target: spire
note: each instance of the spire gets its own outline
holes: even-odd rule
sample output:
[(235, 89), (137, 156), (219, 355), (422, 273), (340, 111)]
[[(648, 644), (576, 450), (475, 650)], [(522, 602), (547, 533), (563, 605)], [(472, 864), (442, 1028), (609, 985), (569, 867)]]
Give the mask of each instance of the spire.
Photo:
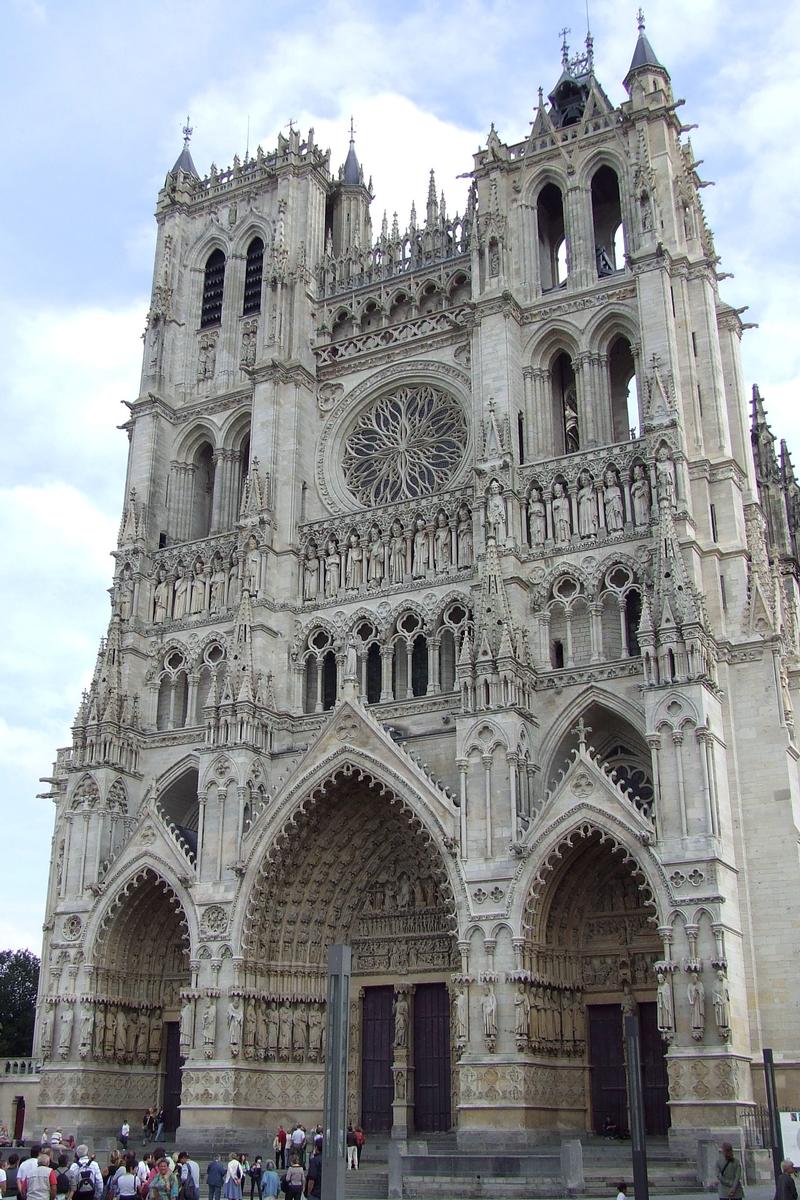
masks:
[(353, 116), (351, 116), (350, 128), (349, 149), (343, 170), (342, 183), (347, 187), (355, 187), (363, 185), (362, 171), (355, 151), (354, 128)]
[(201, 178), (194, 164), (189, 148), (189, 144), (193, 133), (193, 129), (190, 125), (190, 119), (187, 114), (186, 124), (182, 131), (184, 139), (184, 143), (183, 148), (170, 173), (174, 175), (183, 172), (197, 179)]
[(638, 37), (629, 69), (625, 79), (626, 86), (631, 75), (641, 70), (654, 70), (660, 72), (669, 80), (669, 75), (665, 67), (660, 62), (655, 53), (645, 32), (645, 20), (643, 11), (640, 7), (637, 15)]
[(430, 228), (436, 225), (438, 218), (438, 204), (436, 190), (435, 174), (432, 168), (430, 173), (426, 212), (426, 218), (427, 226)]

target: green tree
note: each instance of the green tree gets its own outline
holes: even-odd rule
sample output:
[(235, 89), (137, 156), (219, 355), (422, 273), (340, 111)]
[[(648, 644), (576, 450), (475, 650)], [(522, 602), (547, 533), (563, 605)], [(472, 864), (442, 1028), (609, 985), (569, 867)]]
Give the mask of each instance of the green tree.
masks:
[(40, 959), (28, 950), (0, 951), (0, 1057), (29, 1057), (32, 1052), (36, 1001), (40, 964)]

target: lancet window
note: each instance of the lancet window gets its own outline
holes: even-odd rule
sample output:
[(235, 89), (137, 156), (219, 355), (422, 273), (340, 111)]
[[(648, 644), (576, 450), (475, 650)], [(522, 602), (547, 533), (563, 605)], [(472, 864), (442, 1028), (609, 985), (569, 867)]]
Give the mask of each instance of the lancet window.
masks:
[(247, 248), (242, 314), (247, 315), (258, 314), (261, 310), (261, 302), (263, 270), (264, 243), (260, 237), (254, 237)]
[(615, 170), (604, 164), (595, 173), (592, 179), (591, 188), (592, 213), (597, 273), (599, 277), (609, 275), (624, 268), (624, 244), (619, 183)]
[(221, 324), (226, 259), (224, 253), (220, 249), (216, 249), (210, 255), (206, 262), (204, 274), (201, 317), (200, 326), (205, 329)]
[(554, 183), (548, 183), (540, 192), (537, 202), (537, 214), (540, 276), (542, 291), (548, 291), (565, 284), (568, 272), (563, 197), (559, 188)]
[(310, 636), (305, 657), (304, 674), (304, 700), (303, 707), (305, 712), (320, 712), (330, 710), (336, 702), (338, 687), (338, 670), (332, 635), (328, 630), (318, 629)]

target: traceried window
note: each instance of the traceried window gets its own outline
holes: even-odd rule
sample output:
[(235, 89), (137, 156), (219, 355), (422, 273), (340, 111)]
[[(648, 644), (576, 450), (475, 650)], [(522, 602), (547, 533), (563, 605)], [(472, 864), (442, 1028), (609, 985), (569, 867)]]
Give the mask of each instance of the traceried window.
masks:
[(369, 506), (416, 498), (432, 494), (448, 486), (463, 462), (467, 439), (467, 426), (462, 408), (454, 397), (429, 385), (403, 387), (379, 399), (360, 416), (344, 443), (343, 468), (347, 486), (362, 504)]

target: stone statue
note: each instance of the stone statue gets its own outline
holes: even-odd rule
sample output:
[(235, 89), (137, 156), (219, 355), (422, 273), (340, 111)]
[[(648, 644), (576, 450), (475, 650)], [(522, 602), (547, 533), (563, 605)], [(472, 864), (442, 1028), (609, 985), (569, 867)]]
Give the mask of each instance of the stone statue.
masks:
[(552, 510), (554, 531), (554, 537), (557, 544), (564, 545), (570, 541), (572, 530), (570, 504), (569, 497), (565, 495), (564, 486), (560, 481), (556, 481), (553, 486)]
[(657, 971), (656, 975), (657, 981), (657, 1026), (662, 1034), (670, 1034), (674, 1032), (674, 1020), (672, 1000), (669, 978), (661, 971)]
[(490, 484), (486, 504), (486, 536), (495, 538), (499, 546), (505, 546), (507, 539), (507, 518), (505, 502), (502, 492), (502, 487), (498, 479), (493, 479)]
[(303, 599), (308, 600), (315, 599), (318, 593), (319, 585), (319, 561), (316, 544), (310, 541), (307, 550), (303, 570)]
[(278, 1055), (281, 1061), (288, 1061), (291, 1054), (292, 1020), (292, 1010), (285, 999), (281, 1004), (278, 1013)]
[(176, 573), (176, 578), (174, 586), (174, 598), (173, 613), (174, 619), (178, 620), (184, 618), (188, 612), (189, 604), (189, 597), (190, 581), (183, 566), (178, 566)]
[(81, 1009), (79, 1032), (79, 1044), (78, 1049), (80, 1058), (85, 1059), (89, 1056), (92, 1047), (93, 1035), (94, 1015), (92, 1006)]
[(154, 623), (162, 623), (168, 619), (169, 614), (170, 586), (166, 577), (166, 573), (163, 568), (158, 570), (157, 575), (157, 582), (154, 590), (153, 603), (153, 619)]
[(147, 1063), (148, 1051), (149, 1024), (146, 1012), (144, 1010), (140, 1010), (137, 1021), (135, 1044), (135, 1055), (138, 1062), (143, 1065)]
[(240, 594), (240, 578), (238, 557), (235, 554), (231, 559), (230, 565), (228, 571), (228, 606), (231, 608), (237, 608)]
[(623, 497), (616, 472), (611, 468), (607, 468), (604, 477), (604, 509), (606, 529), (610, 533), (623, 532), (624, 522)]
[(481, 1000), (481, 1007), (484, 1036), (488, 1043), (493, 1043), (497, 1035), (497, 1004), (493, 985), (489, 983), (485, 985), (485, 990)]
[(308, 1017), (308, 1056), (310, 1061), (319, 1061), (321, 1057), (322, 1033), (322, 1014), (317, 1003), (310, 1006)]
[(255, 1037), (256, 1057), (260, 1059), (263, 1058), (267, 1045), (268, 1038), (266, 1004), (264, 1001), (259, 1001), (256, 1006), (256, 1033)]
[(343, 680), (350, 680), (358, 683), (358, 661), (357, 652), (354, 639), (351, 634), (345, 646)]
[(151, 1064), (157, 1064), (161, 1057), (163, 1026), (161, 1008), (156, 1008), (153, 1012), (150, 1023), (149, 1036), (149, 1058)]
[(623, 995), (620, 1005), (623, 1016), (630, 1016), (635, 1015), (637, 1007), (636, 1001), (632, 991), (630, 982), (626, 979), (623, 984)]
[(531, 547), (538, 547), (544, 545), (546, 538), (546, 508), (542, 498), (541, 490), (537, 487), (533, 487), (530, 493), (528, 505), (530, 540)]
[(451, 534), (449, 523), (446, 513), (441, 510), (436, 519), (436, 527), (434, 535), (434, 561), (435, 569), (441, 572), (449, 569), (452, 563)]
[(292, 1045), (294, 1061), (304, 1061), (306, 1052), (307, 1030), (307, 1019), (304, 1005), (300, 1004), (295, 1006), (292, 1018)]
[(715, 1019), (721, 1040), (727, 1041), (730, 1037), (731, 1028), (730, 1015), (730, 996), (727, 984), (727, 979), (724, 971), (720, 968), (716, 973), (716, 984), (713, 994), (713, 1002)]
[(253, 1059), (255, 1050), (256, 1022), (255, 1002), (251, 996), (246, 1002), (244, 1014), (243, 1029), (243, 1034), (244, 1054), (246, 1059)]
[(268, 1006), (267, 1017), (267, 1058), (274, 1061), (277, 1057), (278, 1037), (278, 1016), (276, 1006), (270, 1003)]
[(524, 983), (520, 983), (514, 999), (515, 1021), (515, 1035), (517, 1039), (528, 1041), (529, 1034), (531, 1006), (526, 987)]
[(373, 526), (370, 534), (371, 538), (369, 547), (368, 568), (368, 583), (379, 585), (382, 581), (384, 573), (384, 548), (380, 530), (378, 526)]
[(58, 1045), (59, 1057), (65, 1059), (69, 1056), (71, 1045), (74, 1016), (73, 1006), (68, 1003), (63, 1003), (60, 1012), (59, 1040)]
[(221, 613), (225, 607), (225, 598), (227, 575), (222, 562), (221, 556), (215, 555), (212, 565), (210, 600), (210, 613)]
[(238, 1057), (241, 1042), (243, 1021), (243, 1014), (240, 1001), (238, 997), (234, 997), (229, 1004), (227, 1013), (229, 1044), (230, 1042), (231, 1053), (233, 1057)]
[(340, 583), (340, 571), (341, 557), (338, 551), (338, 545), (335, 539), (331, 538), (327, 545), (327, 552), (325, 560), (325, 598), (333, 598), (338, 594)]
[(468, 998), (466, 990), (459, 987), (456, 991), (454, 1001), (454, 1016), (455, 1038), (457, 1043), (465, 1043), (468, 1037)]
[(424, 578), (429, 568), (429, 541), (424, 519), (418, 516), (415, 523), (415, 530), (413, 540), (413, 559), (412, 574), (413, 578)]
[(687, 990), (687, 996), (690, 1007), (692, 1038), (697, 1041), (702, 1040), (704, 1034), (705, 1018), (705, 989), (698, 973), (692, 972)]
[(634, 524), (638, 529), (649, 525), (651, 516), (650, 497), (650, 489), (644, 466), (638, 462), (634, 467), (634, 474), (631, 492), (633, 506)]
[(193, 1000), (186, 998), (182, 1006), (180, 1016), (179, 1039), (181, 1051), (184, 1056), (187, 1056), (192, 1047), (193, 1037)]
[(472, 515), (468, 505), (462, 504), (458, 510), (457, 533), (457, 561), (459, 567), (471, 566), (473, 559)]
[(598, 517), (596, 497), (593, 479), (587, 470), (580, 473), (577, 497), (578, 511), (578, 530), (581, 538), (587, 538), (596, 536), (598, 531)]
[(395, 520), (391, 527), (390, 550), (390, 576), (391, 582), (396, 583), (402, 582), (405, 576), (406, 568), (406, 541), (402, 525), (399, 520)]
[(118, 589), (118, 610), (121, 621), (128, 620), (132, 617), (134, 590), (134, 581), (130, 564), (126, 563), (119, 578)]
[(43, 1060), (50, 1058), (52, 1051), (52, 1046), (54, 1023), (53, 1002), (48, 1000), (45, 1005), (42, 1018), (40, 1030), (40, 1053)]
[(346, 564), (346, 588), (355, 590), (361, 587), (364, 581), (363, 561), (364, 554), (359, 535), (355, 532), (350, 535)]
[(191, 582), (191, 596), (190, 607), (192, 615), (198, 615), (204, 612), (206, 607), (206, 594), (205, 569), (203, 560), (199, 559), (194, 563), (193, 576)]
[(663, 501), (669, 504), (669, 508), (674, 508), (676, 503), (676, 476), (674, 463), (666, 446), (662, 446), (659, 450), (656, 457), (656, 478), (657, 492), (659, 503)]
[(261, 564), (261, 554), (256, 537), (252, 534), (248, 540), (244, 569), (244, 588), (254, 597), (258, 596), (260, 588)]
[(124, 1062), (127, 1054), (127, 1023), (128, 1025), (127, 1013), (123, 1007), (119, 1007), (116, 1017), (114, 1036), (114, 1053), (115, 1059), (119, 1062)]
[(406, 993), (400, 992), (396, 996), (394, 1019), (394, 1049), (406, 1049), (408, 1045), (409, 1021), (409, 1007)]

